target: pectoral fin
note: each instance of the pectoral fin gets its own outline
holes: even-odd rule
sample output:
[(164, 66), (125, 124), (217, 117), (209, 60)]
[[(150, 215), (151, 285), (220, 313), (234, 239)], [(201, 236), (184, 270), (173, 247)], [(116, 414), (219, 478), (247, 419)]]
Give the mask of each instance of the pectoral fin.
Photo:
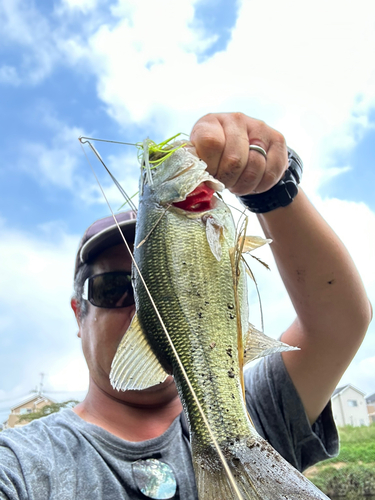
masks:
[(249, 323), (249, 327), (246, 342), (244, 349), (244, 356), (245, 364), (256, 359), (267, 356), (274, 353), (286, 351), (299, 350), (299, 347), (294, 347), (275, 339), (269, 337), (255, 328), (254, 326)]
[(206, 225), (206, 234), (207, 240), (213, 255), (220, 262), (222, 255), (222, 247), (221, 242), (223, 235), (223, 226), (212, 216), (208, 216), (204, 221)]
[(164, 382), (168, 375), (162, 367), (152, 350), (138, 320), (137, 314), (135, 314), (129, 327), (119, 345), (112, 363), (110, 375), (110, 379), (112, 387), (118, 390), (124, 391), (129, 390), (141, 390)]
[(245, 253), (250, 252), (266, 244), (272, 243), (272, 239), (265, 239), (259, 236), (246, 236), (240, 238), (239, 244), (240, 248), (242, 244), (242, 238), (244, 238), (243, 246), (242, 249), (242, 253)]

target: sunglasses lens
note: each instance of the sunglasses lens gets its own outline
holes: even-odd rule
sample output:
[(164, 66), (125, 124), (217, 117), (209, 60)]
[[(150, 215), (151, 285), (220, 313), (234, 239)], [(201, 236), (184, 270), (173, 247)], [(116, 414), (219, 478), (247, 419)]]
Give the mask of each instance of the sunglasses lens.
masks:
[(130, 273), (122, 272), (113, 272), (94, 276), (89, 279), (89, 299), (92, 304), (98, 307), (111, 308), (119, 308), (129, 306), (134, 304), (134, 299)]
[(169, 465), (156, 459), (147, 459), (145, 460), (139, 460), (132, 464), (133, 476), (136, 483), (140, 491), (147, 497), (157, 500), (164, 500), (173, 499), (176, 493), (177, 485), (174, 473)]

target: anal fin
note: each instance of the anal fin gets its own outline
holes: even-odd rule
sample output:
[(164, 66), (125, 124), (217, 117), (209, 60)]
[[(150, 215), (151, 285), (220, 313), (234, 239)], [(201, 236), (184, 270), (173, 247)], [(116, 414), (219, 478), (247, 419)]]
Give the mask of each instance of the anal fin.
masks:
[(111, 366), (110, 381), (113, 388), (123, 391), (130, 390), (142, 390), (160, 384), (166, 379), (168, 375), (163, 368), (152, 350), (144, 333), (139, 322), (137, 314), (135, 314), (129, 327), (119, 345)]

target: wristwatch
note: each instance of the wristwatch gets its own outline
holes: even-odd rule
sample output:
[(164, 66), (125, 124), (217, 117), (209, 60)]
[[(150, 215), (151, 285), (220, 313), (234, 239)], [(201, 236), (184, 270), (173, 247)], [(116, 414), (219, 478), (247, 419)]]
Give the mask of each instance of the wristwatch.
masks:
[(288, 147), (288, 168), (285, 173), (283, 178), (274, 186), (269, 190), (265, 192), (256, 194), (250, 194), (238, 197), (244, 206), (245, 205), (251, 212), (258, 213), (267, 213), (280, 207), (284, 207), (292, 203), (298, 192), (298, 186), (301, 179), (303, 168), (303, 164), (301, 159), (294, 150)]

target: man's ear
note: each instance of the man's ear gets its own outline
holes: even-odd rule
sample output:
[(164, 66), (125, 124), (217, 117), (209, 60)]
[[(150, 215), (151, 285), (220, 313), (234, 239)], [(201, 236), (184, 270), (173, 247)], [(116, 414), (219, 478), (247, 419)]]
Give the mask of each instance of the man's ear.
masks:
[(77, 335), (80, 339), (81, 336), (80, 329), (80, 320), (81, 310), (78, 301), (74, 298), (72, 298), (71, 301), (71, 306), (74, 312), (79, 329)]

